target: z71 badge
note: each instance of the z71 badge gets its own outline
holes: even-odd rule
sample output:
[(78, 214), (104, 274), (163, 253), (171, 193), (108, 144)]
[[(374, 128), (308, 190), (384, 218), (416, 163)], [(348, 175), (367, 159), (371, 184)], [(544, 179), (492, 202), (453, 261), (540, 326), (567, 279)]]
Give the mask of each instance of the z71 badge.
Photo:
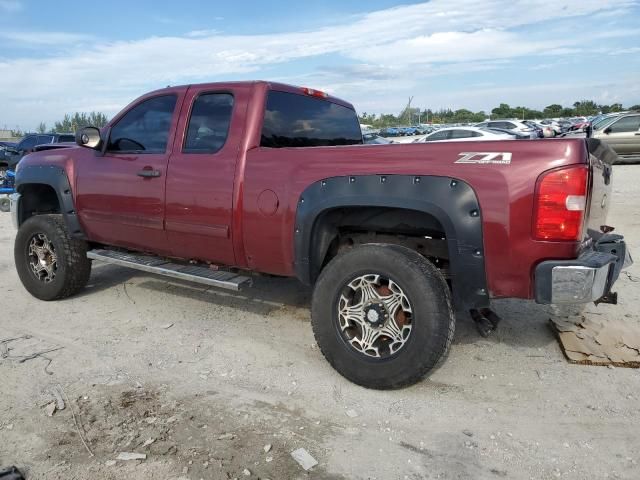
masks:
[(460, 158), (454, 163), (479, 164), (511, 164), (512, 152), (461, 152), (459, 154)]

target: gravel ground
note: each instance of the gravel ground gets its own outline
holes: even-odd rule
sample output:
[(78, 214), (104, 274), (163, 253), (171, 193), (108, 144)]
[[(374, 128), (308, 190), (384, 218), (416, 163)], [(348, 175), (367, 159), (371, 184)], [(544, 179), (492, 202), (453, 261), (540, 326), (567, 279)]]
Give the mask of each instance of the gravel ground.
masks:
[[(95, 264), (89, 287), (79, 296), (50, 304), (30, 298), (18, 281), (12, 258), (13, 231), (8, 214), (0, 214), (0, 289), (4, 292), (0, 320), (0, 339), (23, 337), (6, 343), (0, 363), (0, 466), (19, 465), (29, 479), (159, 479), (302, 478), (453, 479), (640, 478), (640, 371), (631, 369), (568, 365), (549, 326), (550, 309), (526, 301), (507, 300), (495, 302), (495, 309), (504, 319), (492, 338), (481, 339), (468, 318), (460, 317), (450, 358), (439, 370), (419, 384), (401, 391), (382, 392), (363, 389), (344, 380), (325, 362), (313, 340), (308, 311), (310, 292), (291, 279), (258, 278), (254, 289), (242, 296), (106, 265)], [(610, 220), (627, 238), (633, 252), (640, 252), (640, 166), (615, 166), (615, 193)], [(588, 306), (588, 314), (640, 323), (639, 265), (635, 265), (619, 282), (620, 305)], [(289, 454), (304, 447), (319, 463), (306, 473)], [(59, 391), (67, 407), (48, 417), (45, 407)], [(120, 452), (145, 453), (146, 460), (116, 460)], [(60, 347), (56, 350), (22, 362), (17, 357)]]

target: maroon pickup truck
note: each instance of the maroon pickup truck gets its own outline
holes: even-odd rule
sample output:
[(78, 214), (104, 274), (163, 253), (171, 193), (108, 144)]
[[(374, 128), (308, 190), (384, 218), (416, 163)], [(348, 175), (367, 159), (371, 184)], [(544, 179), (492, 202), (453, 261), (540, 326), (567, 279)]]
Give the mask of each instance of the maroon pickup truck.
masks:
[(623, 238), (606, 225), (614, 153), (600, 141), (579, 139), (386, 145), (364, 145), (353, 105), (316, 90), (266, 82), (233, 82), (172, 87), (150, 93), (131, 103), (102, 130), (87, 126), (75, 135), (78, 146), (29, 154), (19, 165), (12, 208), (16, 228), (15, 265), (25, 288), (38, 299), (55, 300), (74, 294), (88, 282), (92, 259), (238, 291), (251, 285), (251, 271), (296, 278), (314, 288), (311, 310), (312, 324), (317, 343), (332, 366), (351, 381), (371, 388), (394, 388), (416, 382), (445, 358), (454, 334), (455, 312), (469, 312), (487, 334), (499, 320), (490, 308), (491, 299), (509, 297), (533, 299), (542, 304), (616, 303), (611, 287), (630, 258)]

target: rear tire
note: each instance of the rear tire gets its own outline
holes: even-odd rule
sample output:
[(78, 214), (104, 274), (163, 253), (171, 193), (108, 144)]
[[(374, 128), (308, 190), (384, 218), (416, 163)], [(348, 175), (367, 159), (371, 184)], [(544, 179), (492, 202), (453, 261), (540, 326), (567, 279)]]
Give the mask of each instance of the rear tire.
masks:
[(20, 227), (15, 240), (14, 251), (14, 257), (17, 271), (21, 281), (28, 292), (38, 299), (47, 301), (65, 298), (76, 293), (86, 285), (89, 279), (91, 268), (91, 261), (86, 257), (87, 243), (83, 241), (70, 236), (62, 215), (51, 214), (34, 216), (25, 221)]
[(321, 273), (314, 289), (312, 303), (312, 326), (317, 343), (328, 362), (344, 377), (355, 383), (368, 388), (383, 389), (399, 388), (415, 383), (440, 364), (446, 357), (454, 335), (455, 321), (448, 285), (439, 270), (431, 263), (413, 250), (395, 245), (370, 244), (354, 248), (334, 258)]

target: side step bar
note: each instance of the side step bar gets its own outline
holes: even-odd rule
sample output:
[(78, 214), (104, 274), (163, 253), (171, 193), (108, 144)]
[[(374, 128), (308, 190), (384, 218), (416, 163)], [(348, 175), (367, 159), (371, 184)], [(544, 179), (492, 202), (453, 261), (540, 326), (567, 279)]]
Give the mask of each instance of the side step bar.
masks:
[(159, 257), (140, 254), (101, 249), (87, 251), (87, 257), (90, 259), (127, 267), (155, 274), (162, 275), (216, 287), (237, 291), (251, 286), (252, 278), (225, 271), (215, 271), (205, 267), (173, 263)]

